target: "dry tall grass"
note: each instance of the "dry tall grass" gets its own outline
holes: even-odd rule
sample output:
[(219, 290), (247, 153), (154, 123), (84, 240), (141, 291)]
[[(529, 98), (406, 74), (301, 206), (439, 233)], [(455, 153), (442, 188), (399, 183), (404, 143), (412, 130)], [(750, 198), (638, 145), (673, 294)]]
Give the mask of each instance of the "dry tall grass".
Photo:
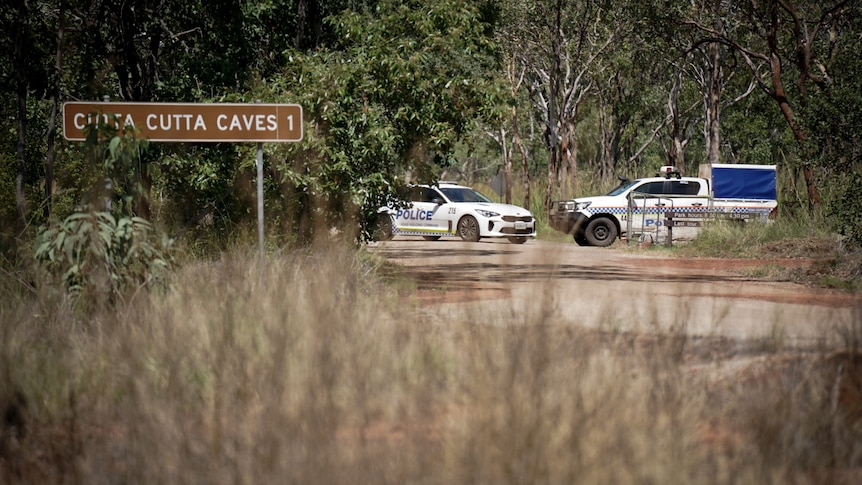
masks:
[(140, 295), (120, 308), (79, 316), (61, 293), (26, 291), (17, 281), (1, 280), (0, 405), (5, 416), (0, 435), (0, 483), (429, 483), (816, 483), (856, 479), (862, 459), (862, 415), (858, 393), (862, 368), (854, 351), (790, 351), (748, 359), (728, 373), (723, 352), (707, 352), (679, 332), (632, 335), (556, 325), (547, 312), (460, 316), (442, 321), (432, 318), (411, 295), (409, 286), (380, 282), (373, 257), (348, 249), (271, 256), (263, 273), (255, 267), (256, 256), (229, 256), (213, 264), (189, 265), (176, 276), (169, 294)]

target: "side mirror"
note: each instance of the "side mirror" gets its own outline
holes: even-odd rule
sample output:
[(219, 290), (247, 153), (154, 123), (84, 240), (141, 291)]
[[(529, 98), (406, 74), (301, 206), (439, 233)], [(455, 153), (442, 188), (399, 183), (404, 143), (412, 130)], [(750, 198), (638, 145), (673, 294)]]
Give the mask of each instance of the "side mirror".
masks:
[(440, 204), (441, 206), (444, 202), (443, 198), (435, 197), (432, 199), (432, 203), (434, 203), (439, 206)]

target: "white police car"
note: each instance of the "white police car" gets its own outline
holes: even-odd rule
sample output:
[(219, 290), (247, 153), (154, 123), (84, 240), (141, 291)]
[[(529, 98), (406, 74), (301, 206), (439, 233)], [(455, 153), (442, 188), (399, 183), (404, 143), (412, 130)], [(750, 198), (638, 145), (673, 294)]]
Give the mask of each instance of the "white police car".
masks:
[(422, 236), (427, 240), (435, 240), (445, 236), (458, 236), (467, 241), (476, 242), (481, 238), (504, 237), (513, 243), (521, 244), (536, 236), (536, 225), (534, 217), (530, 211), (519, 206), (497, 203), (472, 188), (455, 184), (442, 182), (434, 186), (418, 185), (410, 186), (406, 204), (403, 208), (385, 207), (379, 209), (377, 239), (389, 239), (396, 235), (407, 235)]

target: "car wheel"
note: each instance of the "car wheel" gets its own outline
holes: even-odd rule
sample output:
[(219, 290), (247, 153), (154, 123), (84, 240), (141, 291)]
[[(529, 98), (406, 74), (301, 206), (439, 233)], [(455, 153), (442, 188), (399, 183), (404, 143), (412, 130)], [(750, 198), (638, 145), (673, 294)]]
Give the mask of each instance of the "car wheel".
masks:
[(390, 240), (394, 237), (393, 230), (393, 223), (390, 214), (380, 214), (373, 234), (372, 235), (373, 240), (378, 241), (385, 241)]
[(424, 239), (428, 241), (435, 241), (440, 239), (440, 236), (423, 236), (423, 240)]
[(527, 237), (523, 236), (509, 236), (508, 239), (511, 243), (516, 244), (523, 244), (527, 241)]
[(604, 217), (600, 217), (590, 221), (586, 228), (584, 236), (589, 245), (603, 247), (609, 246), (615, 242), (618, 234), (617, 228), (612, 221)]
[(477, 221), (473, 216), (467, 215), (460, 219), (458, 223), (457, 230), (458, 234), (464, 241), (475, 242), (479, 241), (480, 235), (479, 225)]
[(582, 232), (577, 232), (573, 234), (573, 238), (577, 245), (582, 246), (587, 246), (590, 244), (589, 243), (586, 239), (585, 234)]

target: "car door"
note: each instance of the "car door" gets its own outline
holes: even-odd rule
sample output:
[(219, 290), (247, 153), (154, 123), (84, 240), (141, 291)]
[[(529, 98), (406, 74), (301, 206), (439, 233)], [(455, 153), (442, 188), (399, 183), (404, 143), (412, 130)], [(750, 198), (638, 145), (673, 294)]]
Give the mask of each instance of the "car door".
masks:
[(709, 191), (700, 189), (704, 182), (697, 180), (674, 180), (671, 188), (672, 194), (680, 196), (674, 202), (675, 208), (681, 209), (693, 212), (706, 214), (709, 207), (709, 199), (705, 194)]
[(439, 216), (441, 199), (434, 189), (427, 187), (411, 187), (408, 196), (410, 202), (405, 208), (396, 210), (394, 219), (395, 225), (398, 231), (405, 234), (424, 235), (438, 235), (445, 230), (445, 224), (441, 221)]
[(453, 206), (436, 188), (426, 187), (422, 194), (422, 202), (423, 206), (429, 213), (429, 221), (430, 225), (436, 232), (445, 233), (452, 232), (451, 228), (454, 227), (451, 222), (453, 212), (454, 214)]
[(670, 199), (660, 196), (667, 194), (666, 190), (670, 190), (666, 183), (670, 181), (660, 180), (662, 181), (648, 181), (632, 189), (632, 221), (631, 219), (632, 230), (636, 232), (655, 230), (660, 223), (662, 214), (672, 203)]

